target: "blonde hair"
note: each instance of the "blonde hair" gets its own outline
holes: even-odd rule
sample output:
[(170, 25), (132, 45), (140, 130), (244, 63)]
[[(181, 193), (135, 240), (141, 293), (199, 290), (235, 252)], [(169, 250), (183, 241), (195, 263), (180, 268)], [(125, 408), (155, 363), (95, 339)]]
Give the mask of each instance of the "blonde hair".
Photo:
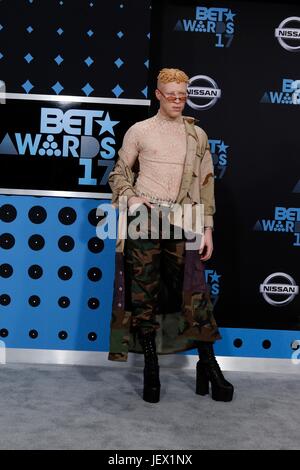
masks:
[(182, 70), (175, 68), (163, 68), (159, 73), (157, 77), (158, 83), (165, 83), (174, 82), (174, 81), (178, 83), (188, 83), (189, 79), (189, 77)]

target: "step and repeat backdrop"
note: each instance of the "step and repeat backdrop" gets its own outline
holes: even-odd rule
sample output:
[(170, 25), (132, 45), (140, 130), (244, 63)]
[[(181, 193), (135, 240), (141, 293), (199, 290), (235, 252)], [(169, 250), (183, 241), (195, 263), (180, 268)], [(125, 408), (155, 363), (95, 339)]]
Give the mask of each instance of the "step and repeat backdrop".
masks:
[(216, 347), (220, 355), (284, 358), (297, 354), (300, 320), (299, 296), (300, 212), (299, 204), (300, 180), (298, 119), (300, 107), (300, 8), (296, 3), (227, 1), (153, 0), (102, 1), (96, 0), (1, 0), (0, 5), (0, 79), (5, 85), (7, 96), (0, 101), (0, 339), (8, 348), (84, 351), (107, 351), (114, 271), (114, 240), (99, 240), (96, 234), (97, 206), (111, 202), (108, 175), (114, 164), (124, 133), (130, 125), (155, 113), (158, 107), (153, 97), (157, 73), (163, 67), (181, 67), (190, 77), (189, 96), (184, 114), (194, 116), (208, 135), (215, 166), (216, 207), (213, 257), (206, 265), (206, 277), (223, 337)]
[(151, 4), (150, 0), (112, 0), (108, 1), (98, 0), (1, 0), (0, 5), (0, 60), (1, 80), (6, 81), (6, 92), (89, 97), (133, 98), (140, 99), (147, 98), (147, 89), (150, 31), (150, 22)]
[(83, 350), (105, 350), (108, 344), (110, 311), (112, 299), (115, 241), (111, 239), (102, 240), (97, 237), (96, 226), (100, 219), (97, 215), (97, 207), (110, 203), (110, 188), (108, 184), (108, 174), (112, 170), (123, 135), (129, 123), (146, 118), (148, 107), (139, 105), (84, 103), (70, 103), (64, 104), (25, 100), (7, 99), (5, 105), (0, 106), (1, 129), (0, 134), (0, 185), (1, 189), (0, 226), (0, 337), (7, 347)]
[[(95, 232), (99, 218), (96, 213), (98, 207), (111, 202), (111, 193), (107, 177), (113, 167), (125, 130), (135, 122), (148, 117), (149, 105), (147, 98), (148, 68), (150, 33), (150, 2), (45, 0), (2, 0), (0, 4), (0, 78), (6, 89), (6, 97), (1, 96), (0, 113), (0, 344), (10, 348), (38, 350), (103, 351), (108, 350), (109, 326), (113, 288), (115, 240), (100, 240)], [(33, 355), (33, 360), (39, 360), (39, 355)]]
[[(214, 161), (216, 194), (216, 207), (214, 241), (215, 249), (213, 258), (207, 264), (207, 275), (215, 305), (215, 313), (220, 325), (232, 328), (256, 328), (263, 348), (275, 351), (283, 336), (267, 330), (294, 330), (293, 336), (296, 340), (300, 326), (299, 266), (300, 254), (300, 145), (298, 120), (300, 109), (300, 7), (295, 3), (281, 3), (214, 1), (165, 0), (153, 2), (153, 27), (150, 76), (152, 71), (163, 67), (180, 67), (190, 76), (189, 93), (185, 113), (198, 118), (198, 125), (207, 132)], [(235, 345), (242, 351), (247, 345), (247, 332), (243, 332), (244, 337), (236, 338)], [(156, 88), (153, 79), (149, 90)], [(270, 339), (271, 334), (275, 335), (276, 341)]]

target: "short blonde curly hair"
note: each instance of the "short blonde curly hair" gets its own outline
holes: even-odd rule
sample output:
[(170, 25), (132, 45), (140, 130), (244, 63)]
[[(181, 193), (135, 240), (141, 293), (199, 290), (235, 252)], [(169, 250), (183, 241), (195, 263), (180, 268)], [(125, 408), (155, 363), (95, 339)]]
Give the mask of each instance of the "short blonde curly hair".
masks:
[(187, 83), (189, 82), (189, 78), (184, 71), (181, 70), (176, 68), (163, 68), (159, 73), (157, 77), (158, 84), (159, 83), (165, 83), (174, 82), (174, 81), (178, 83)]

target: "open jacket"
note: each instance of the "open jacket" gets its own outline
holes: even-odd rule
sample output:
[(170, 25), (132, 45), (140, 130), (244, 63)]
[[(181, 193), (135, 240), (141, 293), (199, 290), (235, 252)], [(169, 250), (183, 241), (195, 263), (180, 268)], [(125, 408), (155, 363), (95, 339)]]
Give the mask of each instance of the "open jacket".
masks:
[[(157, 350), (158, 354), (167, 354), (196, 348), (196, 341), (214, 341), (221, 338), (213, 314), (213, 308), (210, 296), (209, 288), (205, 281), (204, 264), (199, 257), (199, 249), (190, 249), (185, 252), (184, 278), (182, 288), (183, 302), (181, 311), (170, 314), (165, 310), (168, 303), (168, 292), (167, 288), (162, 288), (163, 300), (159, 307), (156, 319), (160, 326), (156, 336)], [(193, 208), (200, 204), (204, 205), (204, 226), (213, 227), (213, 216), (215, 212), (214, 187), (214, 171), (207, 134), (200, 128), (200, 139), (194, 126), (195, 118), (184, 116), (187, 142), (186, 156), (181, 183), (176, 203), (182, 205), (190, 203)], [(120, 237), (120, 230), (116, 242), (115, 265), (115, 272), (109, 352), (108, 359), (119, 361), (127, 361), (128, 352), (142, 352), (135, 329), (132, 325), (132, 314), (130, 298), (130, 279), (129, 270), (126, 270), (126, 240)], [(137, 158), (132, 170), (123, 159), (119, 158), (109, 176), (109, 181), (112, 191), (112, 204), (116, 207), (121, 196), (135, 196), (134, 186), (137, 177), (139, 165)]]

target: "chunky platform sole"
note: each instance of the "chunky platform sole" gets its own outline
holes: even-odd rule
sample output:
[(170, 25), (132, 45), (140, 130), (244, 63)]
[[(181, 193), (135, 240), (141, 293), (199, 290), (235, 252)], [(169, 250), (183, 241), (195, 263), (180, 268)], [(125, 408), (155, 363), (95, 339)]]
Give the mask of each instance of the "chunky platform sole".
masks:
[(209, 382), (211, 385), (212, 399), (216, 401), (222, 401), (227, 402), (232, 401), (233, 397), (234, 387), (223, 387), (209, 380), (209, 376), (207, 372), (207, 366), (198, 362), (196, 372), (197, 370), (196, 379), (196, 394), (203, 396), (209, 394)]

